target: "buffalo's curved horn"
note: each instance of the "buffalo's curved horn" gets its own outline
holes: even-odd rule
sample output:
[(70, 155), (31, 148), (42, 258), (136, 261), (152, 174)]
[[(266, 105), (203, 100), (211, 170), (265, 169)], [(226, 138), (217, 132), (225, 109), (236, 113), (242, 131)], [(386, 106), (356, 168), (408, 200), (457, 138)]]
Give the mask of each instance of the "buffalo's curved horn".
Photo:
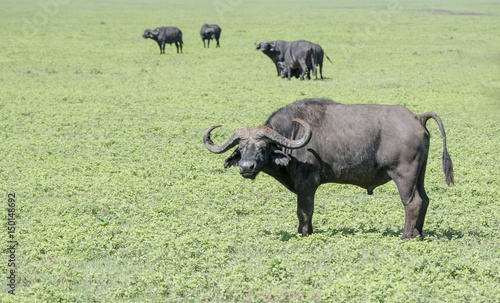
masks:
[(312, 131), (310, 125), (306, 122), (299, 118), (295, 118), (291, 120), (301, 124), (304, 128), (304, 136), (300, 139), (296, 140), (292, 140), (285, 137), (278, 133), (274, 130), (266, 126), (260, 126), (259, 129), (263, 134), (266, 137), (276, 143), (284, 147), (292, 149), (296, 149), (304, 147), (310, 140), (312, 136)]
[(227, 141), (227, 142), (220, 146), (214, 144), (210, 137), (210, 134), (212, 130), (216, 128), (221, 127), (221, 125), (214, 125), (216, 126), (212, 126), (205, 131), (203, 137), (203, 141), (206, 148), (210, 151), (217, 154), (226, 152), (228, 150), (239, 143), (240, 138), (241, 134), (240, 135), (240, 130), (238, 130), (232, 134), (230, 138)]

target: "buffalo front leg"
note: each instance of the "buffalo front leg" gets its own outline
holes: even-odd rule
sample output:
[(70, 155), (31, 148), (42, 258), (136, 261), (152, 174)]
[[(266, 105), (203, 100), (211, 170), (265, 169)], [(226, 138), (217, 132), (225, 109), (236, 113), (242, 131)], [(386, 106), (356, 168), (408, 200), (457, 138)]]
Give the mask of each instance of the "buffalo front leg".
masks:
[(315, 190), (297, 194), (297, 214), (299, 222), (298, 233), (301, 233), (303, 237), (306, 237), (313, 233), (312, 220), (314, 209), (314, 199)]

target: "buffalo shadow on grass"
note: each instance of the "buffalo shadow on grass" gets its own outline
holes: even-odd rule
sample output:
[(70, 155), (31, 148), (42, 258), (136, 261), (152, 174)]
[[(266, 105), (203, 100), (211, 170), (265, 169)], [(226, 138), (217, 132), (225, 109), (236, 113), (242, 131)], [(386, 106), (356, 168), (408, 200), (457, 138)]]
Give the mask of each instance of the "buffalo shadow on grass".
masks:
[[(316, 234), (323, 234), (332, 237), (338, 234), (345, 236), (352, 236), (358, 234), (369, 233), (380, 234), (384, 237), (388, 237), (401, 238), (404, 229), (393, 230), (388, 228), (381, 230), (374, 228), (361, 228), (343, 227), (345, 228), (334, 229), (336, 228), (325, 230), (317, 229), (313, 232)], [(475, 237), (484, 237), (483, 233), (472, 231), (465, 232), (452, 229), (440, 230), (425, 230), (424, 228), (423, 239), (427, 237), (431, 238), (444, 239), (450, 240), (463, 238), (466, 234)], [(299, 233), (293, 233), (282, 230), (273, 234), (280, 237), (281, 242), (287, 242), (291, 239), (296, 237)], [(268, 235), (273, 233), (267, 232)]]
[(482, 233), (483, 232), (473, 231), (464, 231), (460, 230), (460, 231), (449, 228), (448, 229), (442, 230), (438, 229), (430, 230), (425, 230), (424, 228), (424, 239), (426, 236), (429, 237), (441, 239), (445, 238), (449, 240), (458, 239), (460, 239), (467, 235), (469, 236), (481, 238), (487, 236)]
[[(383, 232), (379, 230), (374, 228), (368, 229), (360, 229), (345, 227), (346, 228), (324, 230), (318, 229), (314, 230), (313, 234), (324, 234), (331, 237), (340, 234), (344, 236), (354, 235), (360, 233), (371, 233), (382, 234), (382, 236), (399, 237), (402, 235), (403, 229), (396, 231), (391, 230), (387, 229)], [(273, 234), (279, 237), (282, 242), (286, 242), (293, 238), (295, 238), (298, 233), (291, 233), (287, 231), (282, 230)], [(272, 234), (273, 233), (265, 232), (268, 234)]]

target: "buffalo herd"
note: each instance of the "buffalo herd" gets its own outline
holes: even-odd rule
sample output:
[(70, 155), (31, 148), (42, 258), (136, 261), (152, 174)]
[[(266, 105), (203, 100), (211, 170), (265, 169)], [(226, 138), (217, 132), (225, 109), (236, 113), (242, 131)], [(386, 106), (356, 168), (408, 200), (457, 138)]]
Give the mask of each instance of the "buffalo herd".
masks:
[[(146, 29), (142, 37), (145, 39), (149, 38), (155, 40), (158, 44), (160, 48), (160, 54), (165, 54), (165, 45), (167, 42), (170, 46), (174, 42), (177, 48), (177, 53), (182, 52), (182, 31), (177, 27), (159, 27), (154, 30)], [(210, 46), (210, 40), (216, 39), (216, 47), (220, 47), (219, 39), (221, 33), (221, 29), (218, 25), (214, 24), (203, 24), (200, 31), (201, 38), (203, 42), (204, 47), (211, 47)], [(205, 42), (207, 40), (209, 46), (206, 46)]]
[[(237, 166), (242, 177), (254, 180), (261, 171), (268, 174), (297, 196), (298, 233), (305, 237), (313, 232), (312, 220), (315, 194), (320, 184), (331, 183), (352, 184), (365, 189), (370, 196), (374, 189), (392, 180), (396, 184), (405, 212), (405, 218), (402, 239), (409, 239), (422, 236), (424, 221), (429, 203), (424, 184), (430, 141), (426, 124), (429, 119), (435, 120), (441, 132), (443, 144), (442, 163), (446, 184), (454, 185), (453, 165), (447, 150), (445, 129), (439, 116), (434, 113), (415, 114), (405, 107), (397, 105), (354, 104), (346, 105), (325, 99), (303, 99), (273, 112), (264, 124), (256, 127), (243, 127), (237, 130), (221, 145), (216, 145), (211, 138), (212, 131), (222, 125), (211, 126), (203, 134), (204, 145), (210, 152), (218, 154), (234, 149), (224, 163), (224, 168)], [(272, 41), (263, 40), (255, 44), (256, 48), (272, 60), (278, 76), (289, 80), (293, 77), (311, 79), (310, 72), (317, 79), (318, 66), (321, 79), (324, 56), (331, 61), (319, 44), (303, 40), (291, 41), (276, 40)], [(178, 27), (160, 27), (153, 30), (146, 29), (142, 37), (157, 41), (162, 55), (166, 44), (175, 43), (178, 53), (182, 51), (182, 33)], [(216, 48), (220, 46), (221, 28), (215, 24), (202, 24), (200, 35), (205, 49), (210, 47), (210, 40), (216, 40)]]
[[(318, 79), (317, 74), (317, 68), (318, 66), (321, 79), (323, 79), (322, 69), (324, 56), (331, 62), (330, 58), (325, 54), (321, 46), (318, 44), (303, 40), (288, 42), (282, 40), (268, 41), (264, 40), (256, 44), (256, 50), (260, 50), (271, 59), (276, 67), (277, 75), (289, 80), (293, 77), (303, 80), (306, 74), (308, 79), (311, 79), (310, 73), (312, 72), (316, 80)], [(154, 30), (146, 29), (143, 35), (144, 39), (150, 38), (156, 41), (160, 48), (160, 54), (165, 54), (165, 44), (171, 44), (175, 43), (177, 49), (177, 53), (182, 53), (182, 33), (180, 29), (176, 27), (159, 27)], [(221, 28), (216, 24), (203, 24), (201, 28), (200, 33), (204, 48), (209, 48), (211, 39), (216, 41), (216, 48), (220, 47), (220, 42)]]

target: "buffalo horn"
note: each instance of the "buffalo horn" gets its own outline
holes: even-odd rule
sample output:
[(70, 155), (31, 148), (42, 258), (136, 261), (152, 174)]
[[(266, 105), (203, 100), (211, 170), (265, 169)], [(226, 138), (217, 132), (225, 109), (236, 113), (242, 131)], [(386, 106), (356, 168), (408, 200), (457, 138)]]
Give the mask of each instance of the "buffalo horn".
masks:
[(312, 132), (311, 128), (308, 123), (298, 118), (295, 118), (291, 120), (301, 124), (304, 128), (304, 136), (300, 139), (296, 140), (292, 140), (285, 137), (278, 133), (274, 130), (268, 127), (264, 126), (259, 127), (265, 137), (269, 138), (271, 140), (275, 143), (280, 145), (286, 148), (295, 149), (301, 148), (307, 144), (310, 140), (312, 136)]
[(237, 145), (240, 139), (240, 130), (235, 131), (227, 141), (227, 142), (220, 146), (214, 144), (210, 137), (210, 134), (212, 130), (221, 126), (222, 125), (214, 125), (216, 126), (212, 126), (205, 131), (203, 136), (203, 140), (204, 144), (208, 150), (212, 152), (217, 154), (226, 152), (228, 150), (234, 146)]

